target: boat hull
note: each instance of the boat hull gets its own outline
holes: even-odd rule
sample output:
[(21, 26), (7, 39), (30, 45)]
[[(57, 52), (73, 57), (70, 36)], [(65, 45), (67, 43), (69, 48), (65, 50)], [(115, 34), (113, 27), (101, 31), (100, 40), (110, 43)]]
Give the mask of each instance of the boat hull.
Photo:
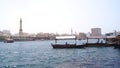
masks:
[(105, 47), (114, 46), (114, 44), (101, 43), (86, 43), (85, 46), (88, 47)]
[(120, 45), (114, 45), (115, 48), (120, 48)]
[[(115, 46), (115, 44), (111, 44), (101, 43), (98, 44), (94, 43), (88, 43), (86, 44), (79, 45), (73, 44), (66, 44), (68, 45), (64, 44), (51, 44), (53, 48), (77, 48), (90, 47), (106, 47)], [(120, 46), (116, 46), (116, 47), (120, 47)]]
[(15, 41), (13, 40), (5, 40), (4, 43), (13, 43)]
[(81, 45), (71, 44), (64, 45), (66, 44), (52, 44), (52, 47), (55, 48), (83, 48), (85, 46)]

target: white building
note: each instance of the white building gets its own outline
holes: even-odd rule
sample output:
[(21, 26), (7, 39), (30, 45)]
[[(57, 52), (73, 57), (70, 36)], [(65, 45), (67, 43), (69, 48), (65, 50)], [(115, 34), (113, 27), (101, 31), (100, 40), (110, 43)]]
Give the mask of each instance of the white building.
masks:
[(91, 36), (101, 36), (102, 35), (101, 32), (101, 28), (92, 28), (91, 31)]

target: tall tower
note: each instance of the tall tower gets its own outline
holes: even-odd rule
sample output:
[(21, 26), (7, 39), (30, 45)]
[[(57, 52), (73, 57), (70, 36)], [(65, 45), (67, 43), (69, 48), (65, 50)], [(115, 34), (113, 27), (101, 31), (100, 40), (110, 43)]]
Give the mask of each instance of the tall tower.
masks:
[(20, 18), (20, 27), (19, 32), (19, 36), (22, 36), (22, 32), (23, 34), (22, 29), (22, 18)]

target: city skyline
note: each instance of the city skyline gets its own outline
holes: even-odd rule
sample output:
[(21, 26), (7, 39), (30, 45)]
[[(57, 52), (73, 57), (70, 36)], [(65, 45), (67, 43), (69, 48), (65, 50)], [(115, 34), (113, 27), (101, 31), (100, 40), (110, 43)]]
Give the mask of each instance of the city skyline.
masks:
[(69, 33), (70, 35), (72, 28), (73, 33), (77, 32), (86, 32), (84, 33), (90, 32), (90, 29), (93, 28), (100, 28), (102, 29), (102, 33), (111, 32), (112, 32), (115, 30), (120, 31), (119, 28), (120, 30), (119, 24), (120, 26), (120, 13), (119, 15), (120, 9), (119, 10), (120, 4), (119, 6), (120, 1), (118, 0), (90, 0), (92, 1), (86, 0), (75, 0), (77, 1), (71, 0), (32, 0), (22, 0), (18, 1), (14, 0), (0, 0), (0, 7), (1, 11), (0, 15), (0, 31), (3, 30), (9, 30), (13, 33), (18, 33), (19, 31), (19, 19), (22, 18), (23, 23), (23, 32), (32, 33), (37, 33), (41, 32), (48, 33)]

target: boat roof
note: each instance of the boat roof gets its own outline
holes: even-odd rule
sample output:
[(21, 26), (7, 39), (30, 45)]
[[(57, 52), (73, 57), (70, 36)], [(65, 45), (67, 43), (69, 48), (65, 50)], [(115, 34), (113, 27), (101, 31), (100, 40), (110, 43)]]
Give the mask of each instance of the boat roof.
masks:
[(103, 39), (107, 37), (104, 36), (91, 36), (87, 38), (91, 39)]
[(56, 36), (56, 39), (76, 39), (76, 36)]
[(116, 38), (116, 36), (91, 36), (87, 38), (92, 39), (99, 39), (110, 38)]
[(116, 36), (107, 36), (107, 38), (116, 38)]

